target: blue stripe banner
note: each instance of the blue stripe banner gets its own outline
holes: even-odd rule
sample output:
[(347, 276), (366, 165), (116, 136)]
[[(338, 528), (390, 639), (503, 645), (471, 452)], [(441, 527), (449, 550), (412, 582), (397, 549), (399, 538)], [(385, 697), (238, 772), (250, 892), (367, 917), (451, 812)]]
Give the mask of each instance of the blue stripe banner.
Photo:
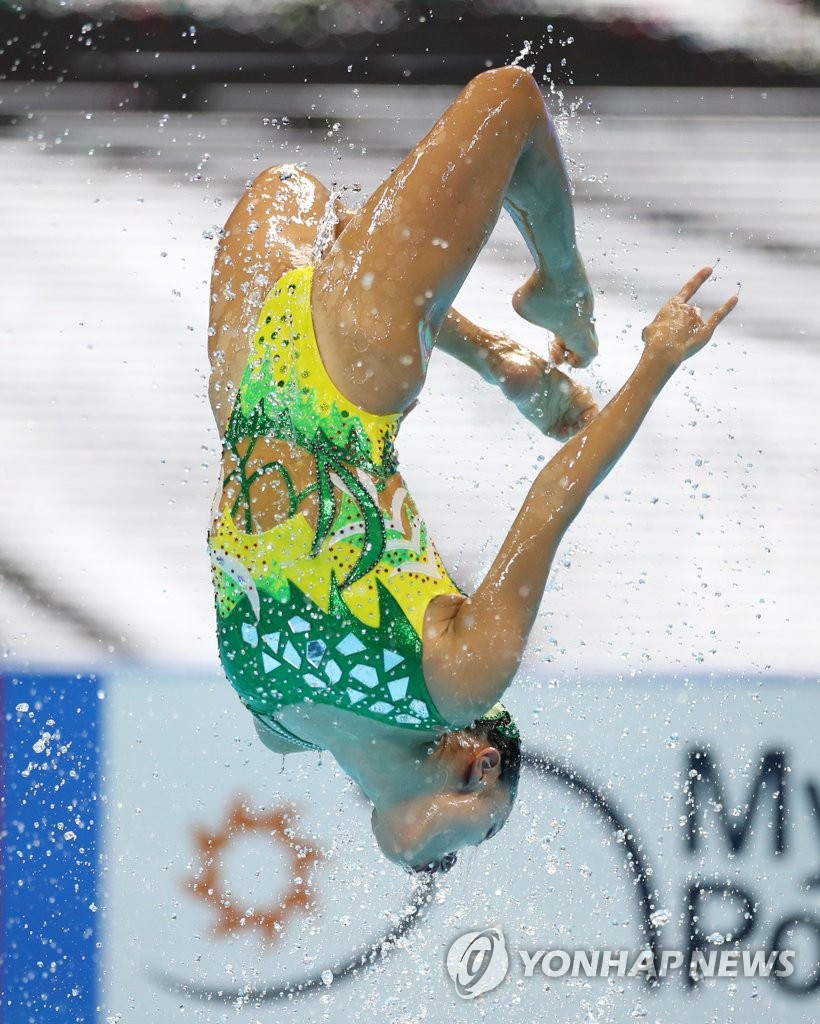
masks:
[(94, 676), (27, 674), (0, 676), (2, 771), (0, 782), (0, 837), (2, 872), (0, 895), (3, 930), (0, 982), (3, 1024), (94, 1022), (99, 1002), (97, 966), (100, 954), (98, 894), (100, 747), (100, 682)]

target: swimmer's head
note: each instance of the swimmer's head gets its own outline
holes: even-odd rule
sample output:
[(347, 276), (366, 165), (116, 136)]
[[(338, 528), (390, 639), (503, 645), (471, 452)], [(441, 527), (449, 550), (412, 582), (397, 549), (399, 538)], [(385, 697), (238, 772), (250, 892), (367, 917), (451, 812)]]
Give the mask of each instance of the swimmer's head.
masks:
[(498, 833), (507, 821), (516, 797), (521, 761), (520, 738), (509, 713), (499, 704), (492, 711), (467, 728), (445, 734), (432, 752), (427, 767), (435, 768), (430, 789), (384, 808), (373, 809), (372, 822), (374, 835), (385, 857), (411, 871), (447, 871), (455, 864), (457, 851), (467, 846), (477, 846)]

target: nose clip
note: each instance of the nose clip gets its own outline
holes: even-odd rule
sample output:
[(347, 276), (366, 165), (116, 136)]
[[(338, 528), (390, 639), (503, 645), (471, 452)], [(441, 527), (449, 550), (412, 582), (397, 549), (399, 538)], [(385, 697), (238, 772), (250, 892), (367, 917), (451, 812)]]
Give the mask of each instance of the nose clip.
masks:
[(446, 873), (454, 866), (457, 861), (457, 853), (451, 852), (445, 855), (438, 861), (434, 860), (420, 866), (415, 867), (408, 865), (404, 865), (405, 872), (411, 874), (418, 874), (427, 873), (432, 874), (438, 872)]

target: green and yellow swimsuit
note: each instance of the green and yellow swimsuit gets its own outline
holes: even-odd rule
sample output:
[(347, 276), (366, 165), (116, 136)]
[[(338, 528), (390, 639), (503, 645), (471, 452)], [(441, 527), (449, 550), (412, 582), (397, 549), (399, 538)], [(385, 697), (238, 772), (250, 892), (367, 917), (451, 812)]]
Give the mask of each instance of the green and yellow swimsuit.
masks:
[[(388, 509), (380, 508), (379, 497), (397, 471), (394, 443), (400, 416), (369, 414), (347, 400), (332, 383), (321, 361), (312, 322), (310, 302), (313, 268), (307, 265), (286, 273), (269, 292), (260, 313), (252, 349), (223, 442), (238, 464), (224, 482), (235, 476), (241, 490), (233, 507), (224, 508), (208, 537), (216, 598), (219, 649), (224, 670), (246, 707), (271, 731), (306, 748), (319, 749), (288, 732), (275, 719), (280, 708), (302, 702), (324, 703), (407, 730), (449, 730), (430, 698), (422, 672), (422, 626), (426, 607), (436, 595), (460, 592), (445, 570), (413, 501), (399, 480)], [(277, 460), (247, 476), (246, 466), (257, 438), (285, 440), (307, 451), (315, 461), (315, 483), (298, 493), (285, 464)], [(262, 473), (280, 473), (289, 497), (289, 517), (265, 532), (254, 532), (248, 490)], [(319, 513), (315, 529), (297, 507), (310, 492), (317, 494)], [(237, 446), (249, 441), (243, 456)]]

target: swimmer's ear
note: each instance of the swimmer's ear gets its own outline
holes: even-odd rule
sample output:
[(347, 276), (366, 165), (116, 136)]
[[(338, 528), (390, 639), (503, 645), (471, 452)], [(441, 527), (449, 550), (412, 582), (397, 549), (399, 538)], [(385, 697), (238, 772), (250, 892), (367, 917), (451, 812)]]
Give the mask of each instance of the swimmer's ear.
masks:
[(501, 771), (501, 756), (499, 751), (495, 746), (488, 745), (478, 750), (470, 766), (468, 784), (468, 789), (476, 789), (483, 783), (495, 781)]

